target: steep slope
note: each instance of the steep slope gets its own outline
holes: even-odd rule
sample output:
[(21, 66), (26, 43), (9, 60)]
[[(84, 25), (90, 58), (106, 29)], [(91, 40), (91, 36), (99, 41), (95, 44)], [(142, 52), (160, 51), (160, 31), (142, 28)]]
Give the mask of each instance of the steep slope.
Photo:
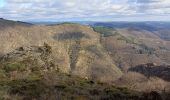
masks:
[[(157, 58), (156, 52), (161, 50), (159, 46), (155, 43), (155, 40), (156, 42), (158, 37), (154, 37), (154, 36), (149, 37), (149, 33), (145, 33), (138, 31), (131, 31), (124, 29), (113, 29), (105, 27), (101, 28), (101, 27), (94, 27), (94, 30), (97, 31), (102, 34), (101, 41), (101, 42), (103, 46), (109, 53), (112, 57), (112, 58), (119, 67), (123, 68), (124, 72), (125, 71), (130, 67), (145, 63), (154, 62), (159, 64), (164, 62), (158, 56)], [(152, 42), (147, 42), (147, 40), (149, 40)], [(105, 33), (104, 37), (103, 34), (103, 33)], [(99, 30), (98, 28), (99, 28), (101, 29)], [(143, 36), (144, 38), (141, 37)], [(160, 38), (159, 40), (161, 41)], [(146, 34), (146, 36), (144, 35)], [(152, 41), (153, 39), (154, 41)], [(149, 38), (146, 38), (147, 37)]]
[(57, 67), (61, 72), (70, 73), (85, 78), (98, 80), (106, 82), (110, 82), (118, 78), (122, 75), (122, 73), (119, 68), (117, 68), (110, 57), (110, 56), (100, 43), (100, 37), (99, 33), (94, 32), (93, 29), (87, 26), (83, 26), (76, 24), (60, 24), (62, 25), (46, 26), (36, 26), (26, 27), (22, 26), (22, 27), (18, 26), (14, 28), (10, 27), (7, 29), (0, 32), (0, 42), (1, 40), (0, 47), (0, 51), (1, 55), (10, 55), (9, 52), (13, 52), (14, 50), (18, 48), (22, 48), (34, 46), (43, 46), (44, 42), (50, 46), (51, 48), (51, 52), (53, 56), (53, 62), (55, 66), (59, 66)]
[[(98, 82), (90, 80), (83, 79), (76, 76), (57, 72), (53, 70), (49, 70), (45, 72), (41, 70), (37, 70), (36, 66), (33, 65), (32, 68), (35, 70), (31, 70), (28, 75), (25, 71), (21, 76), (23, 75), (26, 77), (15, 77), (20, 74), (23, 70), (17, 70), (17, 72), (12, 74), (10, 74), (9, 70), (5, 69), (5, 70), (1, 69), (1, 75), (0, 73), (1, 78), (0, 83), (0, 99), (5, 100), (3, 99), (16, 100), (48, 100), (46, 99), (55, 100), (71, 99), (76, 100), (110, 100), (114, 99), (119, 100), (125, 100), (123, 99), (130, 100), (153, 100), (157, 99), (160, 100), (165, 99), (165, 100), (169, 98), (169, 93), (160, 94), (160, 93), (154, 91), (150, 92), (139, 92), (127, 89), (128, 88), (123, 88), (114, 86), (109, 84)], [(32, 61), (28, 63), (33, 63)], [(17, 64), (21, 64), (23, 63), (19, 63)], [(4, 71), (3, 75), (2, 71)]]
[[(160, 67), (169, 64), (170, 58), (170, 47), (169, 42), (152, 33), (151, 31), (147, 30), (147, 25), (145, 30), (133, 28), (117, 28), (115, 29), (101, 26), (93, 27), (85, 26), (73, 23), (63, 23), (63, 24), (43, 26), (35, 25), (30, 26), (14, 25), (14, 27), (7, 27), (0, 31), (0, 56), (2, 72), (7, 71), (7, 75), (15, 76), (11, 78), (27, 78), (27, 76), (32, 75), (31, 72), (41, 71), (35, 74), (41, 75), (47, 72), (54, 71), (65, 73), (78, 76), (82, 78), (104, 82), (113, 82), (118, 85), (127, 87), (133, 89), (143, 91), (150, 91), (155, 90), (161, 91), (165, 89), (163, 88), (169, 87), (169, 82), (155, 75), (150, 77), (146, 76), (139, 71), (134, 71), (130, 70), (142, 64), (152, 63), (156, 63)], [(146, 83), (145, 87), (142, 86)], [(162, 70), (160, 73), (165, 70)]]
[(169, 98), (169, 92), (159, 93), (155, 91), (149, 92), (140, 92), (128, 89), (129, 88), (122, 87), (118, 87), (114, 86), (111, 84), (104, 83), (97, 81), (84, 79), (70, 74), (61, 73), (57, 66), (53, 63), (53, 57), (50, 46), (46, 44), (43, 45), (45, 46), (23, 47), (19, 48), (3, 57), (1, 57), (0, 66), (0, 79), (1, 77), (0, 84), (0, 99), (8, 99), (23, 100), (27, 99), (44, 100), (50, 99), (51, 100), (59, 100), (68, 99), (81, 100), (79, 99), (88, 100), (105, 100), (116, 99), (120, 100), (124, 99), (129, 100), (154, 100), (156, 99), (161, 100), (165, 99), (165, 100)]
[(118, 87), (114, 86), (111, 84), (103, 83), (98, 81), (87, 79), (82, 78), (78, 77), (80, 76), (62, 73), (58, 67), (60, 67), (55, 64), (55, 58), (52, 53), (52, 48), (47, 44), (45, 42), (43, 46), (41, 46), (21, 47), (5, 55), (0, 58), (0, 96), (1, 94), (0, 99), (10, 99), (23, 100), (27, 99), (46, 100), (48, 99), (53, 100), (71, 99), (78, 100), (82, 99), (85, 100), (99, 100), (118, 99), (123, 100), (121, 99), (132, 100), (152, 100), (156, 99), (160, 100), (169, 98), (169, 93), (159, 93), (154, 91), (150, 92), (139, 92), (123, 87)]
[[(135, 66), (139, 64), (147, 63), (151, 62), (159, 64), (169, 64), (169, 60), (170, 54), (169, 52), (170, 48), (169, 44), (170, 42), (160, 36), (168, 37), (168, 29), (170, 26), (170, 24), (165, 22), (120, 22), (107, 22), (105, 23), (93, 23), (92, 26), (97, 27), (105, 27), (107, 30), (107, 28), (112, 31), (108, 34), (113, 33), (113, 36), (108, 37), (104, 37), (103, 41), (103, 45), (107, 47), (105, 48), (114, 55), (114, 54), (116, 51), (120, 54), (117, 55), (126, 54), (121, 56), (124, 58), (128, 58), (126, 59), (124, 59), (123, 62), (125, 62), (129, 60), (127, 59), (134, 58), (132, 61), (135, 61), (133, 66)], [(164, 33), (160, 33), (160, 31), (163, 31), (164, 29)], [(106, 33), (108, 33), (106, 29)], [(128, 65), (126, 64), (127, 65), (122, 65), (124, 66)]]
[[(160, 91), (169, 90), (169, 81), (166, 79), (160, 78), (162, 77), (169, 77), (166, 65), (168, 65), (170, 60), (169, 58), (170, 56), (168, 52), (169, 52), (166, 41), (161, 39), (157, 36), (147, 31), (140, 30), (124, 29), (114, 29), (106, 27), (98, 26), (97, 27), (93, 27), (95, 31), (101, 33), (101, 43), (105, 49), (109, 54), (115, 63), (124, 73), (122, 77), (116, 81), (114, 83), (120, 86), (127, 86), (128, 88), (135, 89), (141, 91), (149, 91), (153, 90)], [(149, 67), (136, 69), (139, 71), (132, 71), (129, 69), (135, 69), (137, 65), (138, 66), (145, 64), (147, 65), (148, 63), (155, 64), (157, 64), (157, 67), (152, 70), (149, 69), (153, 69)], [(148, 73), (156, 73), (148, 77), (145, 74)], [(160, 77), (159, 76), (160, 74), (162, 76)], [(154, 75), (157, 73), (158, 75)], [(145, 69), (144, 71), (142, 70)]]

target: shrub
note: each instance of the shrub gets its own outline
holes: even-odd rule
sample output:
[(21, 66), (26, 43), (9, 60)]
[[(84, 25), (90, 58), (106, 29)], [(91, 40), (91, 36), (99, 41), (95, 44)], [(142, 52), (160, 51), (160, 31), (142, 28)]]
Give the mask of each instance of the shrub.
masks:
[(155, 50), (156, 49), (146, 46), (148, 45), (143, 44), (139, 44), (139, 45), (143, 50), (144, 51), (140, 50), (140, 54), (142, 51), (142, 53), (146, 53), (150, 55), (154, 54)]
[(132, 37), (127, 37), (120, 35), (120, 38), (119, 36), (118, 40), (122, 40), (126, 42), (126, 43), (135, 44), (136, 44), (135, 41), (136, 40)]
[(40, 80), (13, 80), (15, 81), (11, 81), (11, 82), (7, 84), (10, 86), (10, 94), (16, 94), (21, 95), (25, 97), (31, 97), (38, 98), (42, 95), (41, 94), (45, 93), (45, 92), (47, 88), (47, 86)]
[(5, 65), (3, 69), (7, 72), (18, 71), (25, 71), (26, 69), (25, 65), (21, 63), (9, 63)]

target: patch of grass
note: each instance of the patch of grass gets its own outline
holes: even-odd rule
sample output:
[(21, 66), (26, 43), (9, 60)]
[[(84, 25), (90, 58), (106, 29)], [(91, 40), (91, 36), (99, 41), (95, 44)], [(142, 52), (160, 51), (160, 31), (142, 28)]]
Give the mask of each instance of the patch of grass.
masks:
[(38, 98), (42, 95), (40, 94), (44, 94), (48, 88), (41, 80), (28, 80), (24, 79), (26, 80), (14, 80), (9, 82), (8, 85), (10, 88), (9, 90), (10, 94), (17, 94), (25, 97), (34, 98), (32, 97), (37, 98)]
[(8, 86), (6, 84), (8, 83), (5, 81), (0, 80), (0, 100), (6, 100), (5, 97), (7, 94), (8, 96)]
[[(38, 79), (34, 78), (29, 79), (31, 78), (12, 80), (0, 81), (0, 95), (1, 93), (3, 98), (6, 94), (13, 99), (12, 97), (15, 96), (15, 97), (24, 99), (29, 100), (33, 99), (44, 100), (48, 99), (52, 100), (58, 98), (59, 100), (68, 99), (78, 100), (85, 99), (89, 100), (90, 99), (95, 99), (95, 98), (107, 100), (149, 100), (147, 99), (142, 99), (146, 97), (151, 97), (147, 94), (143, 96), (142, 93), (130, 90), (126, 88), (120, 87), (116, 87), (105, 83), (101, 83), (93, 81), (87, 80), (73, 76), (69, 76), (65, 74), (57, 73), (52, 74), (54, 75), (44, 78), (43, 77)], [(151, 95), (153, 97), (155, 97), (155, 95)], [(158, 95), (160, 94), (156, 94), (156, 96)], [(50, 78), (50, 77), (52, 77), (54, 78)]]
[(4, 70), (0, 69), (0, 78), (1, 80), (5, 78), (6, 77), (5, 73), (6, 74)]
[(118, 40), (122, 40), (126, 42), (126, 43), (135, 44), (136, 44), (135, 41), (135, 39), (131, 37), (127, 37), (120, 35), (120, 37), (118, 37)]
[(28, 77), (26, 78), (29, 80), (39, 80), (43, 78), (43, 74), (39, 71), (34, 72), (30, 73)]
[(134, 93), (134, 92), (127, 89), (128, 88), (123, 88), (119, 87), (121, 88), (117, 87), (119, 88), (113, 87), (111, 88), (105, 88), (104, 90), (105, 98), (108, 99), (116, 99), (123, 100), (121, 99), (125, 100), (123, 99), (130, 100), (139, 100), (140, 99), (140, 95), (139, 92)]
[(8, 74), (8, 72), (17, 71), (21, 71), (21, 72), (26, 70), (26, 68), (25, 64), (23, 64), (19, 62), (14, 62), (16, 63), (9, 63), (5, 64), (4, 68), (3, 68)]
[(95, 26), (97, 27), (93, 27), (93, 29), (94, 31), (99, 33), (105, 37), (113, 36), (114, 35), (119, 34), (117, 32), (113, 33), (113, 29), (101, 26)]

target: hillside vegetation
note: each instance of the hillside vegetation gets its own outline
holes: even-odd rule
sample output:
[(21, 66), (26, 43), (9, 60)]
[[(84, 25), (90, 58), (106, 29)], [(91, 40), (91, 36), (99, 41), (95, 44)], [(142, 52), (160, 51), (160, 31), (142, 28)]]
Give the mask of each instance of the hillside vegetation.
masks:
[[(62, 74), (56, 65), (52, 62), (51, 47), (46, 44), (43, 45), (45, 46), (37, 47), (30, 47), (28, 52), (28, 48), (23, 48), (16, 49), (19, 51), (17, 52), (13, 52), (5, 56), (1, 57), (0, 74), (0, 95), (1, 95), (0, 99), (19, 100), (34, 100), (32, 99), (39, 100), (53, 100), (60, 99), (58, 100), (68, 99), (81, 100), (79, 99), (88, 100), (106, 100), (111, 99), (122, 100), (126, 99), (127, 100), (156, 100), (154, 99), (162, 100), (162, 98), (166, 98), (167, 99), (169, 94), (158, 94), (160, 93), (154, 91), (149, 93), (138, 92), (124, 87), (117, 87), (111, 84), (104, 83), (100, 81), (99, 81), (84, 79), (74, 75), (63, 73)], [(19, 54), (24, 56), (21, 56), (18, 58)]]
[(165, 100), (169, 97), (170, 86), (169, 75), (170, 47), (169, 42), (150, 32), (145, 30), (129, 28), (122, 28), (122, 29), (103, 26), (93, 26), (93, 27), (81, 25), (73, 23), (64, 23), (56, 25), (49, 25), (45, 26), (39, 25), (32, 25), (28, 23), (18, 22), (8, 20), (0, 19), (0, 28), (4, 28), (0, 32), (0, 93), (2, 99), (30, 100), (31, 99), (44, 100), (48, 99), (52, 100), (74, 99), (81, 100), (79, 99), (106, 100), (111, 99), (144, 100), (161, 100), (165, 97)]

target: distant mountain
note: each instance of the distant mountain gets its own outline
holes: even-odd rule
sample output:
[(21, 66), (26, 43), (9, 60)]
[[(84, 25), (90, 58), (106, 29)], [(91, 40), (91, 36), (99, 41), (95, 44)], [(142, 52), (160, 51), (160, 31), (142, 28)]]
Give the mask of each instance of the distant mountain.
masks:
[(90, 25), (94, 23), (95, 23), (97, 22), (87, 21), (40, 21), (38, 22), (34, 21), (30, 21), (28, 22), (36, 25), (55, 25), (65, 23), (75, 23), (83, 25)]
[(56, 25), (54, 24), (63, 23), (61, 22), (56, 22), (46, 21), (42, 22), (44, 21), (37, 22), (33, 21), (35, 22), (32, 21), (30, 21), (28, 22), (36, 25)]
[(154, 34), (155, 34), (161, 38), (166, 40), (170, 40), (170, 22), (97, 22), (95, 23), (88, 23), (92, 26), (102, 26), (111, 28), (115, 29), (117, 28), (121, 29), (124, 28), (134, 30), (141, 31), (143, 30), (151, 32)]
[(135, 28), (144, 29), (150, 31), (157, 31), (155, 30), (170, 28), (170, 22), (95, 22), (97, 23), (93, 23), (91, 24), (90, 22), (90, 25), (95, 26), (103, 26), (113, 28), (130, 28), (128, 27)]
[(8, 20), (1, 18), (0, 19), (0, 26), (1, 30), (3, 28), (9, 27), (20, 26), (29, 26), (33, 25), (33, 24), (25, 22), (17, 21)]

